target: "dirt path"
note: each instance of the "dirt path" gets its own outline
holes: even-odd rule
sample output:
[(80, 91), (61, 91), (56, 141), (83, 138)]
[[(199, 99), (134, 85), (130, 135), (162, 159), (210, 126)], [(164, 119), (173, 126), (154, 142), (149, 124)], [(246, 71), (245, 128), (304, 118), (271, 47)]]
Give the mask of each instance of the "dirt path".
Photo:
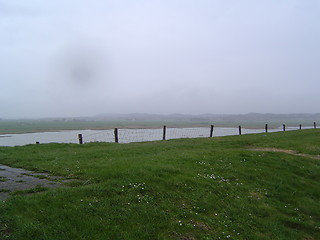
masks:
[(258, 151), (275, 152), (280, 152), (290, 154), (292, 155), (305, 157), (313, 159), (320, 160), (320, 155), (314, 155), (298, 153), (296, 151), (292, 150), (281, 149), (275, 148), (252, 148), (248, 150), (254, 151)]
[(43, 173), (37, 173), (19, 168), (14, 168), (0, 164), (0, 200), (4, 200), (8, 198), (11, 192), (22, 190), (26, 190), (34, 188), (39, 186), (43, 187), (54, 188), (63, 186), (63, 184), (54, 180), (61, 179), (63, 183), (66, 180), (62, 180), (61, 177), (52, 177), (47, 174)]

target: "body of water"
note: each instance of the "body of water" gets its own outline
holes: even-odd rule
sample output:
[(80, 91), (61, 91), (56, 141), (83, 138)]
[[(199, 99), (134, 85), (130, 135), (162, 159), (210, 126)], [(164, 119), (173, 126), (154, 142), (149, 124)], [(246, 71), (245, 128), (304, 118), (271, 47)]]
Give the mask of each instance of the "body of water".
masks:
[[(18, 146), (30, 144), (35, 144), (36, 142), (45, 143), (78, 143), (78, 134), (82, 134), (84, 143), (93, 142), (115, 142), (114, 129), (109, 130), (76, 130), (70, 131), (48, 132), (17, 134), (10, 134), (0, 135), (0, 146)], [(162, 140), (163, 136), (163, 128), (157, 129), (119, 129), (118, 132), (119, 143), (141, 142)], [(210, 128), (200, 127), (202, 128), (166, 128), (166, 139), (192, 138), (209, 137), (210, 135)], [(213, 137), (219, 136), (238, 135), (239, 133), (239, 128), (226, 128), (214, 127)], [(248, 129), (242, 128), (242, 134), (264, 133), (265, 129)], [(277, 128), (275, 129), (269, 129), (268, 132), (282, 131), (282, 128)], [(285, 130), (297, 130), (299, 127), (289, 127)], [(308, 129), (312, 127), (304, 127)]]

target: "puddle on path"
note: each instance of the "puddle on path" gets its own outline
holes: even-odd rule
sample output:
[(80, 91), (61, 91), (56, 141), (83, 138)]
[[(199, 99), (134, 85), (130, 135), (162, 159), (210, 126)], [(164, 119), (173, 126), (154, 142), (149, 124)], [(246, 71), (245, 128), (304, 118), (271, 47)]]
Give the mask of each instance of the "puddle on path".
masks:
[[(50, 176), (45, 173), (38, 173), (26, 170), (19, 168), (14, 168), (4, 165), (0, 165), (0, 200), (4, 200), (8, 198), (12, 192), (20, 190), (26, 190), (34, 188), (41, 186), (42, 187), (53, 188), (62, 187), (64, 182), (71, 181), (69, 180), (64, 180), (64, 177)], [(59, 182), (54, 180), (62, 180)]]

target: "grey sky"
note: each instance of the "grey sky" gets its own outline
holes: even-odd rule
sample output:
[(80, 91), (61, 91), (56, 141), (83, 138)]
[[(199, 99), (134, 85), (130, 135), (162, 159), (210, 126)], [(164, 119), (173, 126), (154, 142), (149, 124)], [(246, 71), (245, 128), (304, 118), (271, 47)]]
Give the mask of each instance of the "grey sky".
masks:
[(316, 0), (174, 0), (126, 0), (100, 1), (70, 0), (66, 1), (20, 0), (0, 0), (0, 118), (32, 117), (85, 116), (103, 113), (122, 113), (143, 112), (168, 114), (173, 113), (245, 113), (252, 112), (269, 113), (319, 112), (320, 90), (320, 1)]

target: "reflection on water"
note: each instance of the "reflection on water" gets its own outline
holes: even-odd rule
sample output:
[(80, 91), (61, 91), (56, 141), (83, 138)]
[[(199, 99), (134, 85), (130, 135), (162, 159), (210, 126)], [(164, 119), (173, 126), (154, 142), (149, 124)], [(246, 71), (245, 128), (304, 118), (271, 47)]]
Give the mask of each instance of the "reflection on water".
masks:
[[(115, 142), (114, 129), (100, 131), (96, 130), (76, 130), (70, 131), (48, 132), (35, 133), (17, 134), (12, 134), (0, 135), (0, 146), (14, 146), (31, 144), (35, 144), (36, 142), (45, 143), (78, 143), (78, 134), (82, 134), (84, 143), (93, 142)], [(141, 142), (148, 141), (155, 141), (163, 139), (163, 128), (157, 129), (119, 129), (118, 132), (119, 143)], [(192, 138), (205, 137), (210, 137), (210, 128), (200, 127), (202, 128), (166, 128), (166, 139)], [(239, 128), (225, 128), (215, 127), (213, 137), (219, 136), (238, 135), (239, 133)], [(242, 128), (242, 134), (264, 133), (265, 129), (248, 129)], [(276, 129), (269, 129), (269, 132), (283, 131), (281, 127)], [(289, 127), (285, 130), (297, 130), (299, 127)], [(310, 126), (305, 128), (311, 128)]]

